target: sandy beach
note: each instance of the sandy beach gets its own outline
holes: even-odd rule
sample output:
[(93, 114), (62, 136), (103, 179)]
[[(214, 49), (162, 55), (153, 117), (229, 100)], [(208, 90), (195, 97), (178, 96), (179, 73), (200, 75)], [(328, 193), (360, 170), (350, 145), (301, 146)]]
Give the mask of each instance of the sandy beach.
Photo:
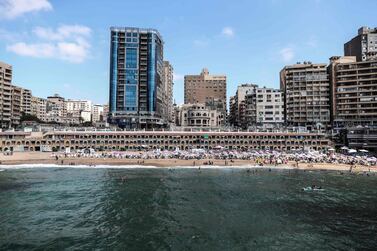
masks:
[[(278, 165), (268, 165), (260, 166), (251, 160), (243, 160), (237, 159), (231, 160), (207, 159), (196, 160), (188, 159), (190, 160), (178, 159), (122, 159), (81, 157), (79, 158), (60, 158), (57, 160), (51, 153), (43, 152), (15, 152), (13, 155), (9, 156), (0, 155), (0, 161), (1, 165), (41, 164), (68, 165), (86, 165), (90, 166), (101, 165), (113, 165), (117, 166), (138, 165), (146, 166), (167, 167), (191, 166), (204, 167), (219, 166), (250, 167), (254, 166), (260, 168), (272, 168), (270, 167), (288, 169), (311, 170), (324, 170), (345, 171), (349, 171), (351, 166), (347, 164), (315, 163), (298, 163), (298, 167), (295, 162), (289, 162), (288, 164)], [(357, 165), (352, 168), (352, 172), (377, 172), (377, 166), (369, 166)], [(211, 165), (206, 164), (210, 161)]]

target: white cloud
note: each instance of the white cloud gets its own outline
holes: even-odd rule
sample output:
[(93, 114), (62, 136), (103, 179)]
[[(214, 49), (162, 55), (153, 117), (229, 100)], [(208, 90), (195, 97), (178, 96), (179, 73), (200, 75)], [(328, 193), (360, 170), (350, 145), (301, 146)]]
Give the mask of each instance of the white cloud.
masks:
[(176, 81), (180, 81), (184, 79), (184, 76), (180, 74), (174, 73), (173, 74), (173, 80)]
[(24, 14), (31, 12), (45, 11), (49, 11), (53, 9), (52, 6), (48, 0), (0, 0), (0, 18), (11, 19), (15, 18)]
[(235, 34), (233, 28), (231, 27), (224, 27), (222, 30), (222, 35), (223, 35), (227, 37), (234, 37)]
[(294, 58), (295, 54), (293, 49), (289, 47), (288, 47), (281, 49), (279, 52), (279, 54), (284, 62), (289, 62)]
[(87, 37), (91, 34), (91, 29), (85, 26), (79, 25), (62, 25), (55, 31), (50, 28), (38, 27), (37, 27), (33, 29), (33, 33), (39, 37), (39, 38), (49, 40), (55, 40), (60, 41), (65, 39), (83, 37)]
[(62, 25), (55, 31), (50, 28), (37, 27), (32, 31), (37, 37), (45, 41), (41, 42), (32, 43), (18, 42), (7, 46), (7, 51), (10, 51), (22, 56), (27, 56), (41, 58), (55, 58), (74, 63), (82, 63), (89, 55), (90, 44), (88, 41), (91, 31), (89, 27), (78, 25)]

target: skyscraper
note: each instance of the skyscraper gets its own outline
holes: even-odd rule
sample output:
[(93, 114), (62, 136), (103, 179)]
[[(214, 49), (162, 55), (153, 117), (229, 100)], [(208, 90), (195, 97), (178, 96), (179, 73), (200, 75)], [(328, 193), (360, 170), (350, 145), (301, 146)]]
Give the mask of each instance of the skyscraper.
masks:
[(351, 40), (344, 44), (344, 56), (356, 56), (357, 61), (364, 61), (373, 59), (377, 59), (377, 28), (361, 27), (358, 31), (358, 35), (351, 39)]
[(111, 27), (111, 34), (110, 63), (110, 84), (109, 107), (109, 122), (117, 125), (123, 128), (157, 128), (165, 126), (167, 118), (164, 114), (163, 89), (163, 41), (161, 36), (157, 30), (126, 27)]

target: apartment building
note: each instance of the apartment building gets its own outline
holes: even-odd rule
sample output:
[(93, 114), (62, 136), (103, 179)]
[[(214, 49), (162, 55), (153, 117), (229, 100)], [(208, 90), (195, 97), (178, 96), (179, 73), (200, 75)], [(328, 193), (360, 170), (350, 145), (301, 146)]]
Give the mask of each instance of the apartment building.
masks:
[(163, 77), (164, 88), (162, 88), (163, 92), (163, 98), (164, 104), (163, 106), (165, 110), (164, 113), (168, 119), (169, 124), (170, 123), (174, 123), (173, 116), (174, 112), (173, 105), (173, 87), (174, 83), (173, 76), (173, 68), (169, 61), (164, 61), (163, 65), (164, 73)]
[(206, 106), (210, 106), (217, 109), (218, 111), (223, 113), (225, 119), (227, 109), (226, 107), (227, 103), (226, 90), (226, 75), (210, 75), (208, 69), (204, 68), (200, 75), (186, 75), (184, 78), (184, 104), (205, 104)]
[(360, 125), (377, 125), (377, 60), (362, 61), (356, 62), (355, 57), (332, 57), (330, 60), (329, 71), (330, 75), (332, 95), (331, 96), (332, 116), (331, 116), (334, 127), (350, 127)]
[(93, 105), (92, 110), (92, 122), (101, 122), (106, 120), (106, 119), (104, 115), (104, 107), (103, 105), (95, 104), (97, 105)]
[(0, 62), (0, 128), (8, 128), (12, 126), (12, 116), (11, 112), (12, 108), (12, 84), (11, 86), (12, 80), (12, 66), (3, 62)]
[(377, 28), (361, 27), (358, 31), (358, 35), (351, 39), (351, 40), (344, 44), (344, 56), (355, 56), (357, 61), (377, 60)]
[(246, 95), (245, 101), (246, 105), (246, 128), (250, 126), (258, 125), (262, 125), (264, 127), (277, 127), (281, 126), (284, 122), (284, 106), (283, 95), (281, 91), (277, 89), (263, 87), (263, 88), (256, 87), (254, 91)]
[(255, 84), (242, 84), (237, 87), (237, 89), (236, 94), (233, 96), (230, 105), (229, 123), (234, 126), (237, 127), (245, 127), (246, 123), (246, 105), (247, 107), (245, 100), (246, 95), (249, 94), (255, 93), (255, 90), (258, 86)]
[(15, 86), (12, 85), (11, 88), (11, 124), (13, 128), (19, 126), (21, 117), (21, 112), (22, 88)]
[(75, 100), (69, 99), (64, 102), (65, 109), (66, 111), (66, 116), (69, 118), (75, 118), (79, 123), (86, 122), (91, 122), (92, 118), (91, 119), (92, 113), (92, 102), (88, 100)]
[(330, 124), (330, 98), (329, 78), (326, 64), (314, 64), (310, 62), (305, 62), (287, 66), (285, 66), (280, 73), (280, 88), (284, 95), (285, 122), (289, 125), (294, 126), (306, 126), (309, 130), (314, 129), (327, 128)]
[(47, 120), (47, 99), (31, 96), (31, 114), (35, 116), (42, 121), (46, 122)]
[(57, 94), (55, 94), (55, 95), (47, 97), (46, 116), (46, 121), (48, 122), (65, 123), (66, 121), (66, 116), (67, 114), (65, 104), (65, 99)]
[(31, 102), (32, 94), (31, 90), (26, 89), (22, 88), (21, 89), (21, 113), (30, 114), (31, 114)]

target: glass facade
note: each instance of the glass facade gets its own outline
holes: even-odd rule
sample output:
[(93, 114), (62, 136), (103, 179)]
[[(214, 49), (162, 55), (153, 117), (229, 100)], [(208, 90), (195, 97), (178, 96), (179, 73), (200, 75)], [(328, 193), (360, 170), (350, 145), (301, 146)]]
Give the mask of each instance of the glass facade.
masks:
[(138, 74), (138, 52), (137, 48), (133, 48), (136, 46), (131, 46), (133, 47), (129, 48), (126, 47), (125, 70), (125, 81), (126, 79), (125, 88), (125, 97), (124, 102), (125, 112), (137, 112), (137, 100), (138, 92), (137, 94)]
[(118, 32), (114, 31), (112, 32), (111, 33), (111, 48), (110, 69), (110, 87), (109, 108), (110, 112), (115, 112), (116, 110), (116, 104), (117, 84), (117, 65), (118, 37)]
[(110, 97), (109, 101), (110, 107), (110, 122), (114, 122), (123, 127), (133, 128), (135, 123), (139, 123), (142, 118), (143, 122), (147, 119), (151, 121), (155, 121), (154, 116), (160, 116), (159, 111), (161, 111), (162, 98), (158, 96), (163, 90), (157, 89), (162, 87), (162, 70), (157, 69), (162, 68), (163, 62), (162, 52), (163, 50), (163, 43), (157, 30), (122, 27), (111, 27), (111, 33), (110, 72)]
[(149, 112), (155, 112), (156, 110), (155, 104), (156, 90), (155, 77), (156, 79), (156, 49), (155, 38), (155, 34), (149, 34), (148, 41), (148, 48), (149, 52), (148, 59), (148, 108)]

